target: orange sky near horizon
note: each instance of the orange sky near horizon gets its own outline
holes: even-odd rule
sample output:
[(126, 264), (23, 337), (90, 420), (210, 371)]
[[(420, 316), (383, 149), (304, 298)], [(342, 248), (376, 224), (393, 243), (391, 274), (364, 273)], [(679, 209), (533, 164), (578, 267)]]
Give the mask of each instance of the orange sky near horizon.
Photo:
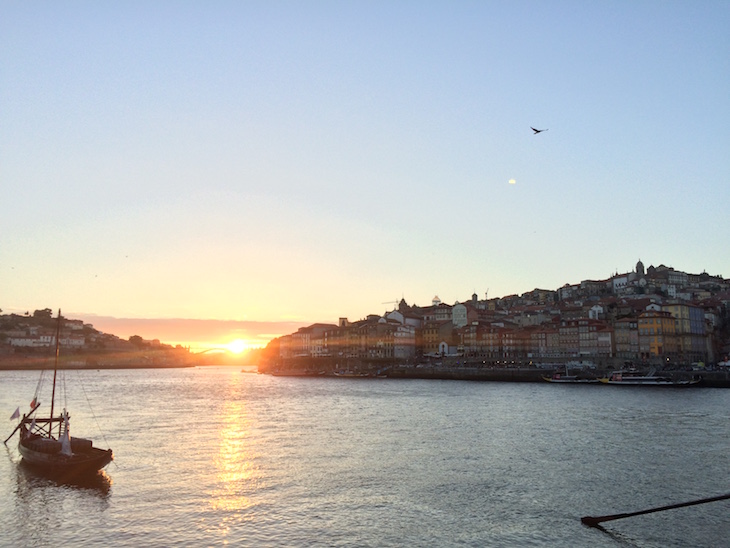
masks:
[(112, 334), (124, 339), (137, 335), (146, 340), (157, 339), (166, 344), (188, 346), (193, 353), (215, 348), (226, 348), (233, 351), (239, 351), (259, 347), (265, 347), (268, 342), (277, 337), (295, 332), (307, 323), (288, 321), (271, 322), (224, 320), (178, 319), (151, 319), (119, 318), (70, 313), (64, 315), (72, 319), (80, 319), (102, 332)]

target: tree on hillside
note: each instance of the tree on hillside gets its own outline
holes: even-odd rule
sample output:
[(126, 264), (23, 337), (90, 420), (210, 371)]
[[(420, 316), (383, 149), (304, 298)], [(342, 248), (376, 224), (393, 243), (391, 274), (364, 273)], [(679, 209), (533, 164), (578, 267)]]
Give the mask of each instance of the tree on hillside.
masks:
[(50, 308), (46, 308), (41, 310), (35, 310), (32, 317), (38, 325), (49, 327), (55, 325), (55, 321), (53, 318), (53, 313)]
[(42, 310), (35, 310), (33, 314), (33, 317), (40, 320), (47, 319), (51, 319), (52, 317), (52, 311), (50, 308), (46, 308)]
[(147, 346), (144, 341), (143, 337), (136, 335), (134, 335), (129, 337), (129, 342), (135, 346), (139, 348), (143, 348), (143, 347)]

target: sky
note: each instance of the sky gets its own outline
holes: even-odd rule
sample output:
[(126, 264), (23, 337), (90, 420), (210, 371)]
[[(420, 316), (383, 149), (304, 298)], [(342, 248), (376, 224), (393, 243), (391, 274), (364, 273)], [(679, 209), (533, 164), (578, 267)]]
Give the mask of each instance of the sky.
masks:
[(723, 1), (491, 1), (433, 2), (399, 1), (19, 2), (0, 0), (0, 308), (6, 311), (62, 308), (68, 317), (91, 318), (97, 329), (121, 318), (133, 327), (112, 333), (181, 342), (194, 335), (156, 334), (152, 318), (170, 326), (197, 319), (200, 337), (226, 339), (232, 331), (214, 331), (223, 323), (254, 341), (295, 331), (298, 326), (383, 313), (399, 298), (424, 307), (437, 295), (446, 303), (516, 294), (632, 271), (637, 261), (730, 277), (730, 3)]

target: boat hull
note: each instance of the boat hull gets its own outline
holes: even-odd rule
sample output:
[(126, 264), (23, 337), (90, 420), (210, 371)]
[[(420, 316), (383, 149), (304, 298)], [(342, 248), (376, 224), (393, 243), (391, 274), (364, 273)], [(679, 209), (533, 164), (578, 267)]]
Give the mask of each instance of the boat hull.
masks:
[(601, 382), (611, 385), (622, 386), (653, 386), (676, 387), (685, 387), (696, 386), (701, 381), (697, 380), (654, 380), (648, 379), (644, 380), (640, 379), (625, 379), (621, 380), (601, 379)]
[(543, 381), (544, 380), (551, 383), (572, 384), (596, 384), (600, 382), (598, 379), (588, 379), (566, 378), (543, 377)]
[(69, 456), (56, 452), (47, 452), (31, 447), (28, 443), (21, 440), (18, 447), (24, 463), (36, 470), (48, 475), (66, 478), (76, 478), (96, 473), (110, 463), (113, 459), (113, 454), (111, 449), (104, 450), (96, 447), (88, 447), (80, 452), (74, 452)]

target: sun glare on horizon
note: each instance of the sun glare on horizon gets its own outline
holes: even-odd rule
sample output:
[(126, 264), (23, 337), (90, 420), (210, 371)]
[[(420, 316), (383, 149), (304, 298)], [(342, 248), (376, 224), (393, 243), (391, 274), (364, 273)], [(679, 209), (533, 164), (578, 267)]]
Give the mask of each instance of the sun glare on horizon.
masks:
[(240, 339), (236, 339), (226, 345), (225, 344), (225, 348), (231, 352), (237, 354), (241, 353), (249, 348), (249, 345), (247, 341)]

